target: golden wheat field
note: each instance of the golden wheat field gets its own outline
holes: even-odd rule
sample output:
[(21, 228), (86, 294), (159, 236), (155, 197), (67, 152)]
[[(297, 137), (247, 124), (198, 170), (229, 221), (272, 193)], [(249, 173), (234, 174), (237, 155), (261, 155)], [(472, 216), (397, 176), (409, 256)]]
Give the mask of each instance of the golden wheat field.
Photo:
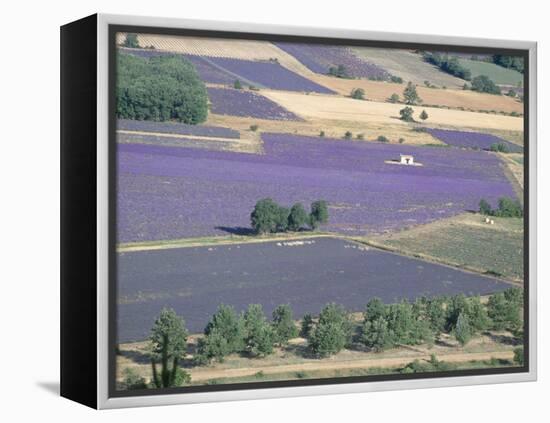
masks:
[[(341, 97), (286, 92), (271, 90), (262, 90), (262, 94), (294, 113), (306, 118), (316, 118), (363, 122), (376, 122), (381, 123), (407, 125), (407, 123), (399, 119), (399, 111), (403, 108), (403, 104), (396, 104), (359, 100)], [(523, 129), (523, 118), (491, 114), (417, 106), (412, 106), (416, 117), (424, 109), (429, 115), (428, 123), (432, 124), (478, 128), (488, 128), (514, 130), (519, 131)]]

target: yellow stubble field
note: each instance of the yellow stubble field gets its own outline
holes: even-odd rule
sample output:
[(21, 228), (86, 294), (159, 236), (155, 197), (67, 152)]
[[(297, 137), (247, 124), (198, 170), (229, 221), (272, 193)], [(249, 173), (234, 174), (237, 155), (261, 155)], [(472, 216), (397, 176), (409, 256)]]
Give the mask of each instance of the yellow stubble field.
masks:
[[(307, 94), (269, 90), (262, 90), (262, 94), (294, 113), (305, 118), (322, 119), (329, 119), (343, 121), (401, 125), (408, 125), (399, 119), (399, 112), (405, 105), (371, 101), (357, 100), (349, 98), (324, 95)], [(417, 106), (411, 106), (416, 117), (425, 109), (429, 116), (427, 123), (431, 125), (437, 125), (457, 127), (482, 128), (521, 131), (523, 127), (523, 118), (491, 114)]]

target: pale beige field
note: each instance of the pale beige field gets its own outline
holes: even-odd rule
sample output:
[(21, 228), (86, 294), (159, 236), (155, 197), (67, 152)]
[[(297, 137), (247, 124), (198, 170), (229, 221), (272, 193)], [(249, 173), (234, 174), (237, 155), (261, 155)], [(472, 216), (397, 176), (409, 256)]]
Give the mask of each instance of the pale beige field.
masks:
[[(452, 108), (463, 108), (470, 111), (493, 111), (509, 113), (514, 112), (519, 114), (523, 114), (523, 103), (516, 99), (506, 96), (493, 95), (475, 92), (470, 90), (454, 89), (428, 88), (418, 85), (417, 91), (424, 104), (429, 105), (437, 105)], [(384, 102), (393, 94), (398, 94), (401, 99), (406, 84), (398, 84), (386, 82), (363, 80), (357, 80), (336, 78), (324, 75), (313, 75), (308, 78), (335, 91), (344, 96), (349, 96), (352, 90), (356, 88), (362, 88), (365, 92), (365, 97), (369, 100)]]
[[(370, 101), (356, 100), (350, 98), (336, 97), (328, 95), (319, 95), (284, 92), (271, 90), (262, 90), (262, 94), (296, 114), (305, 118), (338, 120), (354, 122), (370, 123), (375, 122), (382, 124), (409, 125), (399, 119), (399, 111), (404, 107), (403, 105)], [(412, 106), (416, 117), (424, 110), (430, 115), (426, 123), (431, 124), (447, 125), (455, 127), (488, 128), (514, 130), (523, 130), (523, 118), (499, 115), (417, 106)]]

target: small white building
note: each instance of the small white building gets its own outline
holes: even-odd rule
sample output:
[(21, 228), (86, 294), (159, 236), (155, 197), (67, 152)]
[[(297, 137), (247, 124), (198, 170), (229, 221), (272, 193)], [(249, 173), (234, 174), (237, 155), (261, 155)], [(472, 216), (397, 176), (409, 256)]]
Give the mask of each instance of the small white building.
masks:
[(409, 165), (414, 165), (414, 157), (411, 155), (405, 155), (401, 154), (400, 157), (400, 164)]

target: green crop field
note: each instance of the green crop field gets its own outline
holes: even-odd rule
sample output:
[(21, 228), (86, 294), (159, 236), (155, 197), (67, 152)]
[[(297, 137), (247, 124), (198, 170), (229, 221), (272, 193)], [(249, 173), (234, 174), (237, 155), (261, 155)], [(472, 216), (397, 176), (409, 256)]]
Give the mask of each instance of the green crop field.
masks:
[(406, 253), (427, 256), (452, 265), (473, 269), (518, 281), (523, 280), (523, 220), (515, 218), (494, 218), (495, 224), (491, 225), (484, 223), (484, 218), (477, 214), (468, 214), (403, 231), (398, 233), (377, 238), (374, 242), (388, 248)]
[(519, 82), (523, 83), (523, 75), (515, 70), (502, 67), (495, 64), (479, 61), (475, 61), (467, 59), (459, 58), (459, 63), (466, 68), (470, 70), (473, 78), (480, 75), (487, 75), (491, 80), (497, 84), (508, 85), (512, 85), (516, 86)]

